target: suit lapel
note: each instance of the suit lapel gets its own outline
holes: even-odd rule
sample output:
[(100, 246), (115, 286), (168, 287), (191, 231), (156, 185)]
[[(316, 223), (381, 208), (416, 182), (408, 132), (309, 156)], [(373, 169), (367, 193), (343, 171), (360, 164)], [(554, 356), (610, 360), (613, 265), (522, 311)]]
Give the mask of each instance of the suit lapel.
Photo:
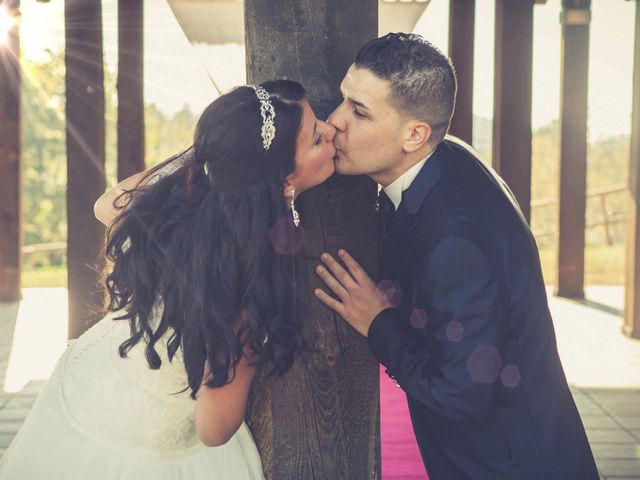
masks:
[(483, 164), (478, 155), (473, 149), (455, 137), (447, 136), (422, 168), (410, 186), (403, 194), (403, 198), (393, 221), (389, 238), (380, 249), (380, 273), (386, 278), (395, 278), (395, 272), (403, 259), (409, 252), (409, 242), (420, 220), (425, 221), (420, 213), (428, 195), (447, 169), (448, 157), (451, 153), (455, 155), (456, 147), (464, 148), (495, 185), (500, 189), (516, 211), (524, 225), (529, 226), (512, 192), (502, 178), (492, 169)]
[(391, 278), (404, 254), (408, 243), (420, 217), (419, 213), (429, 193), (441, 177), (443, 170), (443, 164), (445, 160), (447, 145), (442, 142), (420, 171), (408, 189), (403, 192), (402, 200), (391, 224), (391, 230), (388, 240), (382, 245), (380, 259), (380, 269), (383, 276)]

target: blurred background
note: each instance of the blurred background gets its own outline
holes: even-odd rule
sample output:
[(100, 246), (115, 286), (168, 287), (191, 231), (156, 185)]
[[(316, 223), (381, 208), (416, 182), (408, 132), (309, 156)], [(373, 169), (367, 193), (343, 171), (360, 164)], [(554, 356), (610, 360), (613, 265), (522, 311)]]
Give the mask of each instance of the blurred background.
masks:
[[(640, 196), (630, 190), (631, 146), (634, 39), (640, 1), (616, 0), (538, 0), (515, 2), (500, 0), (379, 0), (378, 33), (413, 30), (450, 54), (450, 19), (473, 18), (473, 96), (469, 139), (488, 165), (495, 164), (494, 152), (501, 151), (493, 136), (495, 124), (501, 125), (502, 147), (513, 128), (516, 147), (524, 145), (523, 131), (494, 113), (494, 91), (502, 92), (501, 104), (526, 108), (528, 97), (504, 84), (495, 90), (496, 52), (508, 50), (509, 45), (496, 46), (496, 13), (516, 4), (533, 7), (530, 224), (539, 247), (561, 359), (597, 459), (602, 478), (640, 478), (640, 306), (640, 281), (628, 273), (639, 263), (640, 246), (624, 244), (627, 234), (640, 238), (633, 211)], [(77, 138), (89, 135), (91, 128), (66, 120), (65, 0), (20, 0), (20, 16), (11, 18), (2, 7), (17, 0), (0, 0), (0, 54), (10, 43), (9, 30), (19, 24), (22, 222), (0, 216), (0, 237), (21, 238), (22, 269), (20, 290), (0, 308), (0, 456), (30, 409), (44, 379), (50, 375), (71, 334), (67, 274), (74, 278), (73, 262), (68, 272), (67, 129)], [(143, 0), (143, 66), (144, 164), (151, 167), (189, 146), (199, 113), (222, 92), (246, 82), (245, 36), (242, 0)], [(581, 245), (565, 238), (563, 254), (558, 255), (561, 136), (562, 11), (590, 9), (588, 48), (574, 40), (572, 54), (588, 51), (587, 100), (586, 196), (576, 184), (563, 188), (563, 206), (586, 199), (584, 279), (581, 270)], [(422, 463), (412, 436), (404, 396), (381, 374), (381, 431), (384, 480), (425, 478)], [(118, 0), (101, 0), (104, 81), (105, 157), (106, 188), (117, 184), (118, 156), (118, 85), (119, 27)], [(579, 283), (570, 293), (556, 296), (559, 257), (566, 259), (567, 276)], [(475, 15), (450, 12), (450, 5), (464, 6), (475, 3)], [(528, 174), (527, 159), (514, 159), (518, 172)], [(580, 125), (564, 137), (581, 143)], [(583, 121), (580, 113), (567, 108), (565, 119)], [(87, 238), (76, 224), (75, 249)], [(627, 328), (621, 333), (625, 321), (625, 279), (628, 283)], [(579, 236), (583, 229), (576, 215), (572, 233)], [(22, 233), (3, 231), (3, 225), (18, 225)], [(527, 58), (511, 58), (513, 64), (526, 68)], [(581, 83), (580, 65), (573, 67), (574, 81)], [(385, 471), (385, 458), (402, 458)], [(85, 189), (94, 196), (98, 189), (94, 183)], [(627, 250), (636, 251), (631, 261), (626, 261)], [(582, 162), (586, 158), (578, 152), (573, 161)], [(461, 38), (466, 31), (453, 21)], [(0, 140), (6, 139), (0, 117)], [(521, 78), (513, 83), (518, 88), (527, 82)], [(571, 216), (563, 228), (572, 231)], [(584, 85), (574, 85), (579, 97)], [(518, 48), (528, 45), (520, 36)], [(76, 282), (69, 291), (81, 291)], [(7, 278), (14, 274), (10, 261)], [(510, 40), (519, 37), (512, 29)]]
[[(58, 0), (42, 3), (26, 0), (21, 3), (21, 29), (23, 81), (23, 154), (24, 208), (23, 287), (64, 287), (66, 283), (66, 165), (64, 91), (64, 1)], [(585, 285), (620, 285), (624, 283), (624, 240), (625, 198), (628, 173), (633, 59), (634, 1), (593, 0), (589, 55), (587, 206), (585, 268)], [(189, 145), (199, 112), (222, 91), (245, 82), (245, 48), (240, 42), (213, 45), (190, 43), (169, 3), (157, 0), (146, 0), (144, 6), (144, 36), (145, 160), (147, 165), (155, 164)], [(534, 9), (532, 182), (531, 225), (539, 245), (546, 281), (551, 286), (556, 281), (558, 208), (559, 132), (561, 46), (560, 0), (549, 0)], [(492, 141), (494, 48), (494, 0), (476, 0), (473, 123), (473, 146), (491, 163)], [(106, 154), (107, 186), (115, 185), (117, 99), (116, 90), (118, 17), (116, 0), (103, 0), (103, 17), (106, 117)], [(449, 1), (433, 0), (419, 17), (414, 30), (447, 52)], [(241, 30), (235, 35), (241, 40), (244, 34)], [(385, 10), (379, 12), (383, 23)]]

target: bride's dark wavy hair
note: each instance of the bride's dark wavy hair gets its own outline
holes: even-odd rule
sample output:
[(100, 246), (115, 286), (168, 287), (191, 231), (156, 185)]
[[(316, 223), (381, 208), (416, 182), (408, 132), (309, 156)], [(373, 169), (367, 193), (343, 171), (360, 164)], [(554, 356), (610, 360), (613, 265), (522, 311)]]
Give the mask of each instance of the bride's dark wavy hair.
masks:
[[(162, 365), (155, 348), (157, 341), (169, 330), (168, 355), (170, 361), (181, 346), (192, 398), (203, 383), (205, 360), (209, 363), (211, 374), (206, 381), (208, 387), (220, 387), (231, 381), (245, 346), (252, 348), (256, 365), (268, 365), (270, 374), (284, 374), (292, 365), (296, 351), (306, 348), (300, 332), (298, 305), (294, 290), (295, 254), (281, 253), (274, 243), (295, 234), (283, 194), (284, 179), (294, 170), (297, 135), (301, 125), (304, 88), (294, 81), (278, 80), (263, 83), (275, 110), (276, 136), (265, 152), (261, 131), (263, 122), (256, 92), (250, 87), (239, 87), (215, 100), (203, 112), (196, 126), (193, 148), (162, 163), (150, 171), (138, 187), (121, 195), (114, 205), (121, 209), (107, 236), (106, 255), (111, 264), (105, 275), (108, 311), (119, 311), (117, 319), (130, 321), (131, 337), (120, 346), (119, 352), (122, 357), (141, 340), (146, 343), (145, 352), (149, 366), (155, 370)], [(172, 174), (161, 174), (174, 161), (179, 166)], [(153, 316), (159, 303), (163, 314)]]

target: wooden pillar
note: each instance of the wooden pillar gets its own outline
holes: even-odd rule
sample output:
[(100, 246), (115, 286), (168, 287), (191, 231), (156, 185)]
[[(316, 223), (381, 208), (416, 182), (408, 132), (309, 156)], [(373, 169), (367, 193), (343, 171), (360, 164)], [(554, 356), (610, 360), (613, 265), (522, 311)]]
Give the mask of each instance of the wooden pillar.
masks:
[(456, 71), (458, 87), (455, 110), (451, 125), (450, 132), (472, 145), (473, 133), (473, 92), (474, 48), (475, 0), (450, 0), (449, 35), (449, 53)]
[(495, 43), (494, 117), (493, 136), (493, 166), (509, 185), (517, 200), (527, 221), (530, 221), (531, 183), (531, 138), (533, 31), (533, 16), (534, 0), (496, 0)]
[(588, 67), (589, 44), (590, 0), (563, 0), (563, 8), (561, 16), (563, 27), (562, 41), (561, 106), (560, 114), (561, 118), (560, 137), (561, 148), (559, 180), (559, 234), (557, 295), (572, 298), (584, 298), (584, 260), (586, 209), (587, 126)]
[[(12, 302), (20, 300), (21, 242), (21, 165), (20, 88), (21, 80), (19, 60), (20, 56), (19, 45), (19, 33), (17, 23), (8, 33), (7, 38), (0, 38), (0, 302)], [(9, 19), (16, 19), (19, 11), (19, 0), (6, 0), (0, 3), (0, 9), (4, 9)]]
[[(313, 298), (312, 290), (322, 285), (314, 270), (322, 251), (336, 252), (338, 246), (351, 250), (369, 272), (375, 276), (376, 252), (375, 185), (364, 177), (334, 177), (324, 184), (303, 194), (302, 230), (305, 240), (297, 275), (297, 286), (307, 303), (303, 334), (312, 347), (319, 351), (301, 354), (287, 374), (279, 378), (258, 377), (254, 383), (247, 419), (259, 449), (267, 479), (380, 479), (379, 434), (379, 368), (368, 348), (366, 340), (341, 319)], [(287, 77), (302, 83), (319, 118), (325, 118), (340, 101), (339, 84), (360, 47), (367, 41), (377, 36), (377, 0), (281, 0), (275, 9), (272, 3), (259, 0), (245, 0), (245, 29), (248, 81), (255, 84), (270, 78)]]
[(626, 233), (626, 258), (625, 315), (622, 329), (624, 334), (634, 338), (640, 338), (640, 3), (636, 0), (635, 15), (635, 37), (633, 83), (630, 173), (629, 177), (630, 187), (627, 209)]
[(143, 78), (143, 0), (119, 0), (118, 5), (118, 79), (117, 83), (118, 103), (118, 117), (117, 134), (118, 164), (117, 175), (119, 181), (143, 170), (145, 166), (144, 158), (145, 152)]
[(69, 339), (76, 338), (92, 324), (92, 311), (104, 304), (98, 279), (100, 251), (104, 240), (104, 228), (95, 218), (93, 212), (94, 201), (105, 191), (104, 162), (105, 158), (104, 82), (101, 10), (101, 0), (65, 0), (66, 45), (65, 60), (66, 67), (67, 167), (68, 184), (67, 189), (68, 245), (67, 250), (69, 301)]

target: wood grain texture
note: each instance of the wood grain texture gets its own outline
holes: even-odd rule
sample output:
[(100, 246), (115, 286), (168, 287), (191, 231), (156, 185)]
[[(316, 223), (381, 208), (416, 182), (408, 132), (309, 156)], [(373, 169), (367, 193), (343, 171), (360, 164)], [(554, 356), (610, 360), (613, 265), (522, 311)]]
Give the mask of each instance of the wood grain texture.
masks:
[(101, 5), (100, 0), (66, 0), (65, 6), (66, 48), (65, 54), (66, 76), (67, 199), (68, 243), (67, 251), (69, 302), (69, 339), (76, 338), (86, 330), (96, 319), (93, 313), (102, 306), (104, 297), (99, 286), (100, 254), (104, 238), (104, 227), (94, 218), (93, 205), (105, 189), (105, 116)]
[(118, 167), (117, 172), (118, 180), (121, 181), (128, 177), (145, 169), (144, 95), (143, 90), (143, 25), (144, 9), (142, 0), (119, 0), (118, 5), (118, 78), (117, 83), (118, 105), (117, 136)]
[[(19, 62), (20, 54), (18, 29), (14, 28), (9, 33), (6, 45), (0, 45), (0, 302), (14, 302), (20, 300), (21, 240), (21, 146), (20, 105), (21, 76)], [(10, 15), (17, 15), (20, 3), (16, 0), (4, 1), (3, 6)]]
[[(247, 418), (260, 452), (266, 476), (270, 479), (380, 479), (379, 424), (379, 392), (378, 365), (369, 350), (365, 339), (313, 297), (312, 291), (322, 283), (313, 271), (323, 250), (335, 253), (339, 247), (347, 248), (374, 276), (377, 266), (376, 215), (373, 207), (376, 193), (375, 185), (364, 177), (333, 177), (324, 184), (303, 194), (302, 227), (306, 240), (297, 267), (297, 287), (306, 301), (303, 334), (314, 351), (301, 353), (291, 369), (285, 376), (268, 378), (261, 372), (253, 383)], [(258, 83), (268, 79), (285, 77), (302, 82), (319, 119), (326, 117), (340, 101), (339, 84), (359, 48), (368, 40), (377, 36), (377, 2), (373, 0), (284, 0), (277, 4), (256, 0), (246, 0), (245, 15), (248, 83)]]
[(455, 110), (450, 129), (452, 134), (462, 139), (471, 145), (473, 140), (473, 90), (474, 58), (475, 0), (450, 0), (449, 33), (449, 46), (450, 56), (456, 72), (458, 88), (456, 99)]
[(632, 110), (632, 118), (629, 184), (630, 192), (627, 203), (626, 239), (625, 314), (623, 328), (623, 332), (630, 337), (640, 339), (640, 203), (640, 2), (636, 2), (633, 85)]
[(495, 40), (493, 154), (493, 166), (509, 185), (515, 196), (527, 221), (530, 222), (531, 184), (531, 148), (532, 136), (531, 129), (532, 93), (533, 35), (533, 0), (496, 0)]
[[(587, 176), (587, 114), (588, 92), (589, 38), (589, 24), (573, 24), (563, 23), (560, 122), (560, 158), (559, 181), (558, 273), (556, 294), (560, 296), (575, 298), (584, 298), (584, 283)], [(589, 1), (565, 1), (563, 13), (569, 8), (576, 8), (581, 4), (586, 5), (587, 12)]]
[(357, 226), (376, 221), (371, 199), (376, 186), (362, 183), (358, 178), (341, 177), (309, 193), (303, 214), (305, 243), (297, 271), (298, 287), (308, 301), (302, 333), (316, 352), (305, 352), (298, 356), (293, 368), (284, 376), (277, 378), (260, 375), (254, 383), (248, 419), (262, 457), (267, 478), (342, 479), (379, 479), (379, 392), (377, 362), (372, 358), (365, 340), (338, 316), (313, 299), (312, 289), (323, 285), (314, 272), (321, 251), (335, 252), (339, 246), (346, 248), (362, 261), (366, 269), (374, 272), (376, 249), (375, 234)]

